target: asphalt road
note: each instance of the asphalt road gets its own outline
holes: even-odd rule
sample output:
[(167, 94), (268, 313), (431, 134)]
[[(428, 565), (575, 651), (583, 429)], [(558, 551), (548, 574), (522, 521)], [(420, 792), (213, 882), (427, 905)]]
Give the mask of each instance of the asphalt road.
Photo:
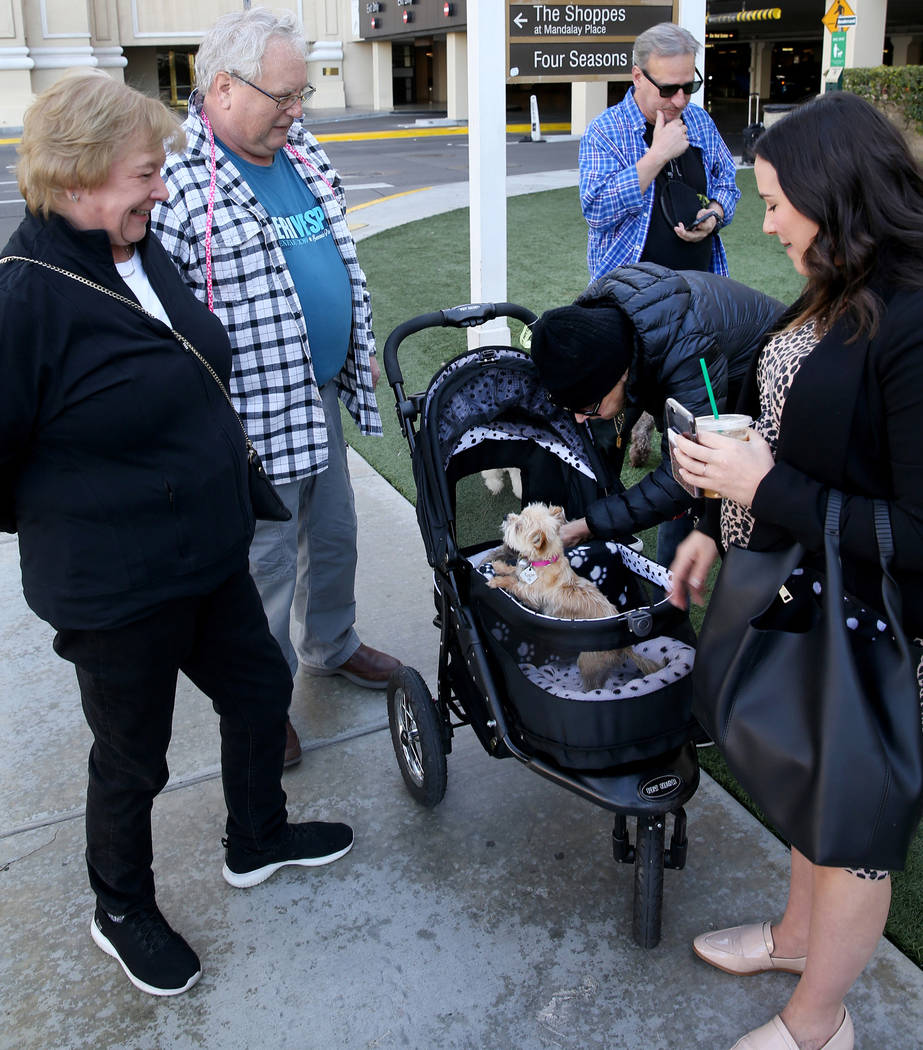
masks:
[[(424, 134), (418, 137), (383, 138), (324, 142), (324, 147), (347, 187), (347, 206), (362, 204), (418, 188), (468, 180), (468, 143), (466, 134)], [(568, 136), (551, 136), (543, 142), (522, 142), (520, 135), (509, 135), (507, 141), (507, 171), (509, 175), (577, 168), (578, 141)], [(16, 158), (15, 145), (2, 145), (0, 149), (0, 244), (5, 244), (22, 217), (24, 204), (19, 194), (13, 170)], [(319, 136), (350, 134), (350, 121), (318, 125), (314, 130)], [(362, 126), (375, 127), (370, 121), (364, 121)]]

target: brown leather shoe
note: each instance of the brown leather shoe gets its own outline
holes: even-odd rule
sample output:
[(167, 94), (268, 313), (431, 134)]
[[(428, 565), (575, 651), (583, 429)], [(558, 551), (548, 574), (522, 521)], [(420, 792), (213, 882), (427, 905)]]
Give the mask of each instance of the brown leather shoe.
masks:
[(400, 661), (385, 653), (361, 643), (358, 648), (346, 662), (335, 668), (321, 668), (305, 665), (305, 669), (308, 674), (322, 677), (339, 675), (362, 687), (380, 690), (386, 689), (391, 672), (401, 665)]
[(283, 768), (295, 765), (301, 760), (302, 754), (302, 749), (298, 735), (291, 722), (287, 719), (286, 726), (286, 740), (284, 756)]

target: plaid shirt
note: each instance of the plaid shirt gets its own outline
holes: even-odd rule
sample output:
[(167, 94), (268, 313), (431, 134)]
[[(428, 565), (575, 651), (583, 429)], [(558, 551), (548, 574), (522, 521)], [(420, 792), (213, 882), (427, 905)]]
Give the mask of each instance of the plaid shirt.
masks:
[[(644, 135), (647, 121), (635, 102), (633, 86), (618, 105), (609, 108), (589, 124), (581, 140), (579, 151), (579, 180), (582, 211), (589, 227), (587, 259), (591, 278), (596, 279), (618, 266), (636, 263), (641, 259), (650, 224), (655, 194), (655, 182), (641, 195), (636, 164), (648, 150)], [(736, 183), (733, 159), (710, 116), (700, 107), (689, 103), (682, 112), (690, 145), (699, 147), (702, 153), (707, 183), (707, 196), (723, 206), (725, 225), (731, 221), (740, 195)], [(728, 272), (726, 254), (718, 236), (713, 236), (711, 271), (726, 276)]]
[[(279, 484), (321, 472), (328, 462), (327, 437), (323, 407), (313, 372), (308, 336), (301, 305), (269, 214), (253, 194), (231, 157), (216, 143), (216, 181), (211, 240), (214, 314), (225, 324), (235, 353), (229, 391), (270, 477)], [(323, 209), (349, 277), (352, 295), (352, 330), (347, 361), (336, 379), (339, 396), (363, 433), (380, 436), (382, 428), (372, 385), (369, 354), (375, 352), (369, 295), (345, 215), (344, 193), (338, 175), (314, 137), (295, 123), (287, 139), (311, 164), (285, 153)], [(162, 173), (171, 197), (152, 212), (151, 226), (196, 296), (207, 302), (205, 236), (211, 169), (209, 136), (201, 116), (201, 96), (196, 92), (189, 101), (186, 153), (169, 157)]]

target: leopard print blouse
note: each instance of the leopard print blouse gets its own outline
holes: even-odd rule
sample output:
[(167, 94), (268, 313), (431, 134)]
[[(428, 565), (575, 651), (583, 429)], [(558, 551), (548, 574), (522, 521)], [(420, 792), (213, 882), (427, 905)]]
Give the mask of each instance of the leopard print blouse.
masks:
[[(754, 423), (754, 429), (767, 440), (774, 457), (777, 449), (782, 409), (793, 380), (801, 364), (817, 345), (818, 339), (814, 322), (808, 321), (797, 328), (780, 332), (767, 343), (761, 354), (757, 368), (757, 377), (760, 401), (760, 414)], [(721, 533), (722, 545), (726, 549), (733, 543), (747, 548), (755, 519), (750, 509), (730, 500), (723, 500), (721, 508)]]

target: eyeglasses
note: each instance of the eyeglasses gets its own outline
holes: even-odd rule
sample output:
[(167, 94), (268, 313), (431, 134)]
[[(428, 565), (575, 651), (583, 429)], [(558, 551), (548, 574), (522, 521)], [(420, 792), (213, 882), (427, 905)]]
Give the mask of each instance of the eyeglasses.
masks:
[(602, 402), (602, 397), (595, 405), (589, 408), (580, 410), (570, 410), (576, 415), (581, 415), (588, 419), (598, 417)]
[(547, 400), (560, 409), (566, 412), (577, 415), (578, 414), (587, 418), (591, 418), (598, 417), (603, 398), (596, 402), (591, 408), (583, 409), (574, 409), (563, 403), (550, 392), (546, 392)]
[(316, 91), (314, 85), (308, 84), (303, 91), (280, 96), (273, 95), (239, 74), (231, 72), (230, 75), (253, 88), (276, 103), (277, 109), (282, 110), (290, 109), (296, 102), (303, 105), (312, 98)]
[(678, 91), (682, 91), (685, 95), (693, 95), (701, 88), (703, 81), (702, 75), (696, 67), (694, 70), (697, 78), (684, 84), (660, 84), (651, 77), (647, 71), (641, 68), (642, 74), (651, 84), (657, 88), (661, 98), (668, 99), (672, 98)]

